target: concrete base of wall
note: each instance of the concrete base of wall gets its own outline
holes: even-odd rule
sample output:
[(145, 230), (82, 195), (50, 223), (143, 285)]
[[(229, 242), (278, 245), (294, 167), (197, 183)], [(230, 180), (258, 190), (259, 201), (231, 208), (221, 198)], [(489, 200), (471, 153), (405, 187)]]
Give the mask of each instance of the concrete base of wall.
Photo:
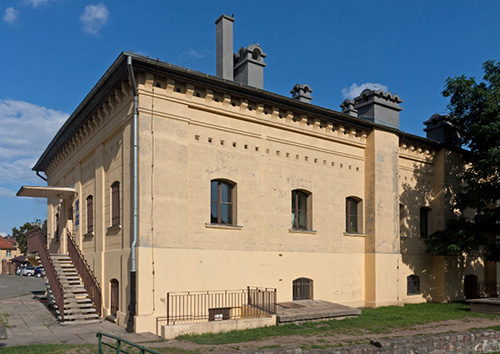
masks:
[(270, 326), (276, 326), (276, 316), (274, 315), (270, 317), (230, 320), (218, 321), (214, 321), (198, 323), (168, 325), (161, 325), (161, 337), (167, 339), (172, 339), (180, 335), (187, 334), (217, 333), (235, 330), (239, 330)]
[(489, 313), (500, 314), (500, 299), (496, 298), (487, 298), (483, 299), (475, 299), (467, 300), (467, 302), (471, 304), (471, 311), (474, 312), (485, 313)]

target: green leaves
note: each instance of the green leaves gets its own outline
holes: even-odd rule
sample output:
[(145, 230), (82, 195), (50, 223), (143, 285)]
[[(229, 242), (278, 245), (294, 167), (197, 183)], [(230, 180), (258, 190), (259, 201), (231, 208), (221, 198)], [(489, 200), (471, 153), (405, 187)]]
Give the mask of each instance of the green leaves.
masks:
[[(459, 134), (462, 145), (471, 151), (468, 157), (469, 165), (459, 177), (463, 184), (463, 188), (456, 196), (456, 202), (452, 209), (458, 209), (461, 215), (457, 220), (450, 220), (445, 229), (434, 233), (426, 242), (430, 251), (440, 254), (461, 253), (469, 253), (477, 251), (483, 245), (487, 246), (486, 253), (491, 260), (500, 261), (500, 245), (496, 236), (500, 234), (500, 75), (500, 62), (489, 60), (483, 64), (484, 76), (482, 82), (476, 82), (475, 78), (470, 78), (462, 76), (447, 79), (442, 95), (451, 98), (448, 107), (450, 120)], [(464, 216), (472, 209), (476, 215), (468, 219)]]
[(17, 242), (17, 246), (22, 253), (25, 254), (27, 249), (27, 236), (30, 231), (38, 227), (41, 231), (43, 236), (46, 237), (47, 223), (47, 219), (43, 222), (39, 219), (34, 220), (36, 221), (31, 222), (27, 222), (18, 228), (16, 227), (12, 228), (12, 236), (14, 236)]

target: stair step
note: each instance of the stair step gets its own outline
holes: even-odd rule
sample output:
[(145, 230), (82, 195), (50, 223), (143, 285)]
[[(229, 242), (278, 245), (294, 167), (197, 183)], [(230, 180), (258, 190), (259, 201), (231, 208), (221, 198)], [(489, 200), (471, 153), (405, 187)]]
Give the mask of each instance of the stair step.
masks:
[(64, 321), (73, 320), (80, 320), (93, 319), (97, 319), (99, 318), (97, 314), (76, 314), (74, 315), (70, 314), (66, 315), (66, 313), (64, 317)]
[(100, 323), (102, 322), (98, 319), (91, 319), (87, 320), (68, 320), (70, 321), (64, 320), (66, 321), (61, 322), (61, 325), (80, 325), (91, 324)]
[[(99, 316), (93, 304), (86, 291), (82, 280), (70, 257), (64, 254), (50, 254), (57, 275), (63, 290), (64, 308), (64, 320), (61, 324), (77, 324), (100, 323)], [(52, 299), (54, 298), (52, 290), (50, 288), (50, 284), (47, 283), (48, 298)], [(55, 311), (61, 321), (57, 306), (55, 306)]]

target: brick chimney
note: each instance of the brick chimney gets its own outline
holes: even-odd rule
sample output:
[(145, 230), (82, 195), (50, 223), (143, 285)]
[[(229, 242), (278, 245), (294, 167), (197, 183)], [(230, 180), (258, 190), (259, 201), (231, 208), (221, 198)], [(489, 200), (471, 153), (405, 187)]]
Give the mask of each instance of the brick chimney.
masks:
[(267, 55), (262, 50), (259, 44), (253, 44), (245, 48), (243, 46), (234, 56), (234, 80), (248, 85), (262, 89), (264, 84), (263, 71), (265, 66), (264, 59)]
[(215, 21), (216, 27), (216, 75), (225, 79), (233, 80), (233, 26), (234, 18), (223, 14)]
[(428, 120), (424, 122), (425, 127), (426, 137), (429, 139), (435, 140), (449, 145), (461, 146), (459, 135), (448, 118), (448, 116), (438, 115), (440, 114), (434, 114)]
[(394, 95), (389, 92), (385, 92), (381, 90), (377, 90), (365, 89), (360, 95), (354, 99), (354, 104), (353, 108), (358, 111), (358, 117), (379, 124), (394, 128), (399, 129), (399, 112), (403, 109), (398, 105), (403, 102), (398, 95)]

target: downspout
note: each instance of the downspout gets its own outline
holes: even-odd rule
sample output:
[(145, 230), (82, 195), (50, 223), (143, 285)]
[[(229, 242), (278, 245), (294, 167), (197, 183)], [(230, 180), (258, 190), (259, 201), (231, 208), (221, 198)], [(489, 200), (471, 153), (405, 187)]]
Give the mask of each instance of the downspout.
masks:
[(134, 332), (134, 319), (136, 315), (136, 250), (138, 230), (138, 95), (135, 78), (132, 65), (132, 56), (127, 56), (127, 64), (133, 95), (133, 122), (132, 127), (133, 143), (132, 154), (133, 156), (132, 161), (133, 183), (132, 188), (133, 210), (132, 240), (131, 247), (131, 258), (130, 281), (130, 302), (128, 308), (129, 315), (126, 330), (128, 332)]
[(39, 170), (36, 170), (36, 175), (42, 179), (46, 182), (47, 182), (47, 178), (46, 178), (41, 175)]

